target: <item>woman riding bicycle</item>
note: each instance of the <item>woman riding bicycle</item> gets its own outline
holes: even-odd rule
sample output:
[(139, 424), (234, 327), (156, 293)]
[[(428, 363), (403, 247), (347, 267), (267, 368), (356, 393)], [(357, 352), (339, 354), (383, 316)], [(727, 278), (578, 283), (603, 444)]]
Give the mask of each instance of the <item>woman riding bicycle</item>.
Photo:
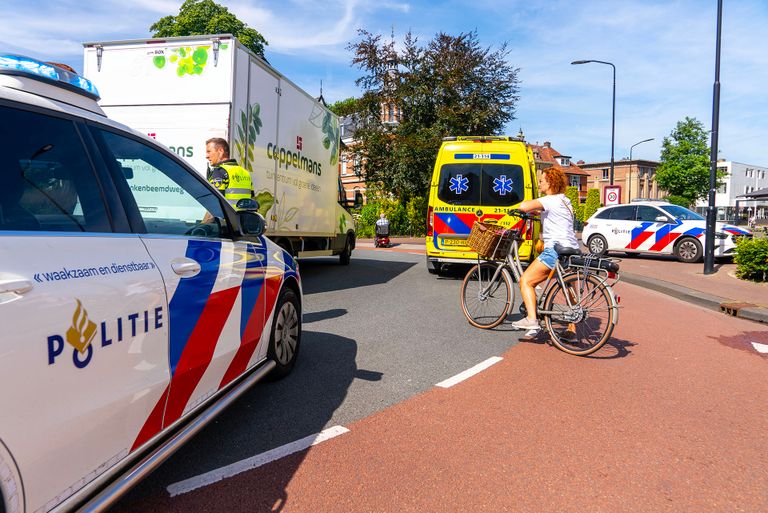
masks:
[(539, 198), (523, 202), (517, 208), (522, 211), (527, 212), (540, 213), (542, 224), (542, 236), (544, 243), (544, 250), (527, 268), (521, 277), (520, 284), (522, 298), (526, 308), (527, 316), (511, 324), (515, 329), (528, 330), (536, 330), (541, 329), (536, 314), (536, 298), (535, 287), (546, 279), (550, 272), (555, 267), (558, 255), (554, 248), (556, 243), (563, 247), (580, 248), (573, 227), (573, 208), (570, 201), (564, 194), (567, 184), (565, 174), (558, 168), (547, 168), (541, 172), (539, 180), (539, 192), (545, 195)]

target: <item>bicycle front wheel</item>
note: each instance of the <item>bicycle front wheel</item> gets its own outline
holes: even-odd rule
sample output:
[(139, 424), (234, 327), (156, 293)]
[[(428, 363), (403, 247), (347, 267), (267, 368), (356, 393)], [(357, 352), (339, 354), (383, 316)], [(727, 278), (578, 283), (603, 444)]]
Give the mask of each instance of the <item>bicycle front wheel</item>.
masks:
[(565, 288), (558, 282), (549, 291), (543, 305), (544, 310), (551, 313), (545, 314), (545, 325), (551, 336), (554, 345), (564, 352), (575, 355), (586, 356), (600, 349), (611, 336), (614, 326), (615, 305), (605, 283), (593, 275), (586, 275), (580, 271), (562, 277)]
[(486, 262), (472, 267), (464, 278), (461, 288), (461, 300), (462, 310), (467, 319), (473, 326), (484, 329), (489, 329), (497, 326), (503, 322), (509, 311), (510, 306), (514, 300), (514, 291), (509, 273), (506, 269), (502, 269), (494, 280), (493, 277), (499, 265)]

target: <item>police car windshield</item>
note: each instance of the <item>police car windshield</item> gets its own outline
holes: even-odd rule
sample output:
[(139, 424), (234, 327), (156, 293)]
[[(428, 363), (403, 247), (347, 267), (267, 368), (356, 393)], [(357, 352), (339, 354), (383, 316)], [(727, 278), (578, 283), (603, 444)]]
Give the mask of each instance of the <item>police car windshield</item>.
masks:
[(706, 219), (704, 217), (686, 208), (676, 205), (664, 205), (659, 207), (674, 217), (680, 220), (686, 221), (687, 220), (696, 220), (698, 221)]
[(453, 205), (502, 206), (510, 206), (518, 203), (523, 200), (524, 192), (523, 171), (521, 166), (512, 164), (461, 163), (463, 164), (446, 164), (441, 167), (438, 188), (438, 197), (441, 201)]

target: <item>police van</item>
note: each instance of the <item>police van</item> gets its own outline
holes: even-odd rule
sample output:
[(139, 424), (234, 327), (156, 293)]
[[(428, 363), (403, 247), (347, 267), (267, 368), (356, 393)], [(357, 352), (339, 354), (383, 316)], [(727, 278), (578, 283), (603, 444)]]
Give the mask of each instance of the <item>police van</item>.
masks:
[(106, 509), (140, 477), (154, 468), (242, 392), (269, 373), (280, 377), (292, 371), (301, 339), (302, 290), (296, 261), (263, 235), (265, 224), (254, 199), (242, 199), (237, 212), (196, 172), (172, 151), (147, 137), (107, 118), (96, 102), (100, 96), (92, 83), (62, 67), (15, 55), (0, 55), (0, 139), (4, 144), (0, 159), (0, 388), (0, 511), (7, 513)]
[[(504, 136), (452, 136), (444, 139), (436, 159), (430, 186), (426, 243), (427, 270), (432, 274), (439, 274), (445, 264), (477, 262), (477, 254), (466, 244), (474, 221), (495, 223), (507, 228), (517, 228), (522, 226), (522, 220), (508, 213), (521, 202), (538, 197), (536, 171), (532, 152), (522, 139)], [(521, 260), (530, 261), (534, 256), (532, 240), (538, 237), (538, 222), (526, 235), (520, 249)]]

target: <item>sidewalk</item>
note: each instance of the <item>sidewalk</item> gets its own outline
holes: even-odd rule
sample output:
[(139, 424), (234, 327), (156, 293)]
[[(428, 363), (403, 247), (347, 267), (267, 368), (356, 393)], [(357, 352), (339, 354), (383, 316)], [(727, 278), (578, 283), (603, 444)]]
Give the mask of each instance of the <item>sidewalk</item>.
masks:
[[(630, 256), (617, 252), (614, 256), (621, 258), (621, 281), (655, 290), (676, 298), (738, 317), (758, 322), (768, 323), (768, 283), (755, 283), (738, 279), (735, 274), (737, 266), (729, 261), (715, 261), (714, 274), (704, 275), (703, 270), (703, 263), (693, 264), (682, 263), (670, 256), (652, 255)], [(408, 238), (392, 237), (392, 248), (396, 250), (407, 250), (411, 252), (424, 251), (424, 238)], [(373, 248), (372, 240), (358, 240), (358, 248)]]

